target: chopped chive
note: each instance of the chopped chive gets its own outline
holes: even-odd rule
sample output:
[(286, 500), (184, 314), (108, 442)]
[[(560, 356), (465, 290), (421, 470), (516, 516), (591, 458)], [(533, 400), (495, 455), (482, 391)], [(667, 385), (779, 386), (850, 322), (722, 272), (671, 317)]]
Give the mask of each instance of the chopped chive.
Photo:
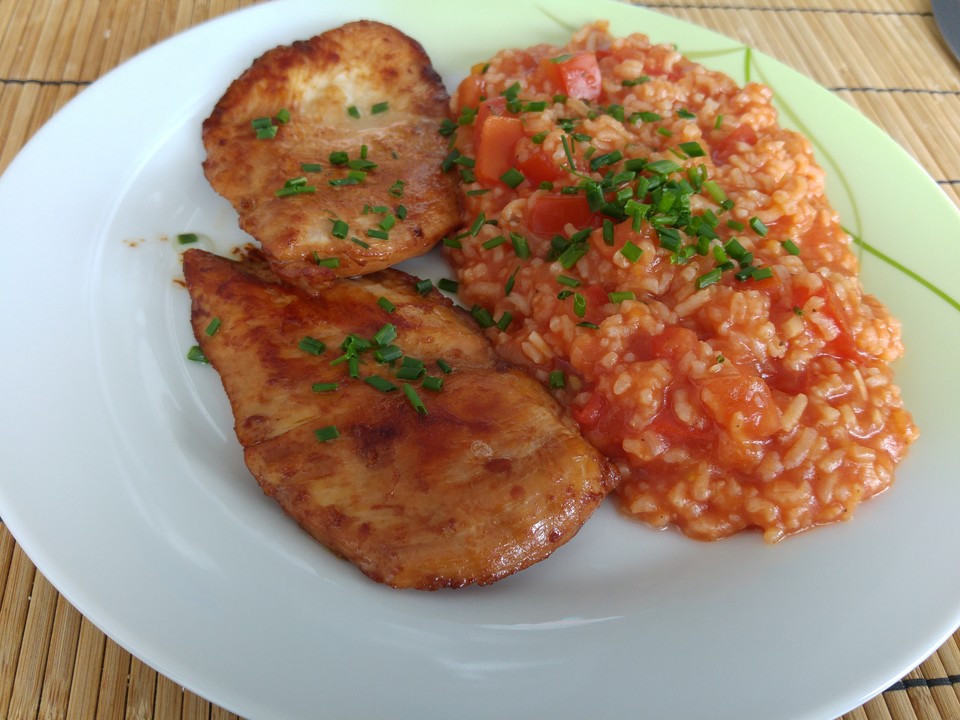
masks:
[(343, 151), (333, 151), (328, 157), (329, 162), (334, 165), (343, 166), (349, 162), (349, 154)]
[(269, 126), (257, 129), (255, 133), (256, 138), (262, 140), (267, 139), (271, 139), (275, 137), (278, 131), (278, 127), (274, 125), (269, 125)]
[(359, 109), (354, 105), (352, 105), (347, 108), (347, 114), (351, 117), (357, 119), (361, 116)]
[(475, 237), (479, 232), (482, 227), (486, 221), (485, 215), (482, 211), (475, 219), (471, 225), (468, 232), (469, 235)]
[(581, 286), (582, 282), (577, 279), (562, 275), (558, 275), (555, 280), (560, 284), (575, 288)]
[(403, 383), (403, 391), (410, 403), (419, 414), (424, 415), (428, 414), (427, 409), (417, 393), (413, 386), (407, 383)]
[(557, 370), (551, 372), (549, 375), (549, 388), (564, 388), (566, 384), (564, 371)]
[(721, 127), (723, 123), (723, 117), (725, 117), (721, 114), (718, 114), (715, 120), (714, 124), (714, 128), (717, 129), (721, 128)]
[(497, 327), (502, 331), (506, 331), (512, 321), (513, 317), (511, 313), (507, 311), (504, 311), (500, 318), (496, 323)]
[(209, 362), (202, 350), (198, 345), (193, 345), (188, 351), (186, 355), (187, 359), (196, 362), (208, 364)]
[(614, 292), (608, 293), (608, 298), (611, 303), (620, 303), (627, 300), (635, 300), (636, 298), (635, 293), (628, 291), (620, 291), (618, 292)]
[(326, 345), (321, 341), (309, 336), (306, 336), (299, 341), (298, 346), (299, 349), (311, 355), (321, 355), (326, 349)]
[(698, 277), (695, 284), (698, 289), (702, 289), (719, 281), (722, 275), (722, 270), (719, 268), (715, 268), (703, 274)]
[(401, 358), (403, 354), (402, 350), (397, 345), (387, 344), (374, 351), (374, 358), (380, 363), (384, 364), (389, 363)]
[(627, 241), (619, 251), (626, 259), (632, 263), (636, 263), (642, 255), (642, 249), (631, 241)]
[(531, 142), (538, 145), (543, 143), (547, 136), (549, 132), (545, 131), (538, 133), (531, 137)]
[(365, 382), (381, 392), (389, 392), (398, 389), (397, 386), (379, 375), (371, 375), (363, 378), (364, 382)]
[(388, 190), (389, 194), (395, 197), (402, 197), (404, 192), (405, 181), (401, 180), (396, 180), (393, 184)]
[(350, 237), (350, 241), (365, 249), (369, 249), (370, 245), (356, 237)]
[(251, 121), (251, 125), (254, 130), (258, 130), (270, 127), (273, 123), (271, 118), (265, 116), (256, 118)]
[(450, 374), (453, 369), (445, 360), (441, 359), (437, 359), (435, 362), (442, 372), (446, 374)]
[(528, 259), (530, 255), (530, 251), (527, 239), (515, 232), (510, 232), (510, 238), (514, 251), (518, 258), (523, 259)]
[(612, 221), (608, 219), (604, 219), (602, 225), (602, 237), (605, 244), (611, 247), (614, 243), (614, 225)]
[(727, 199), (726, 194), (714, 180), (708, 180), (703, 183), (703, 188), (716, 202), (721, 203)]
[(582, 327), (595, 330), (599, 329), (599, 326), (597, 324), (586, 321), (581, 322), (577, 323), (577, 327)]
[(579, 260), (588, 252), (589, 247), (584, 243), (571, 243), (560, 255), (557, 260), (563, 268), (568, 270), (574, 267)]
[(366, 236), (377, 239), (384, 240), (389, 240), (389, 232), (375, 228), (371, 228), (366, 231)]
[(385, 112), (389, 109), (389, 104), (386, 100), (375, 104), (371, 107), (371, 114), (379, 114)]
[(684, 142), (679, 144), (678, 147), (689, 157), (704, 157), (706, 154), (702, 147), (699, 143), (691, 141), (692, 142)]
[(419, 294), (424, 295), (430, 292), (433, 288), (433, 284), (432, 280), (428, 279), (423, 279), (414, 284), (414, 287)]
[(377, 304), (388, 313), (392, 313), (396, 310), (396, 306), (390, 301), (386, 297), (380, 296), (377, 301)]
[(213, 317), (205, 329), (205, 333), (207, 336), (211, 336), (215, 335), (221, 326), (221, 320), (217, 317)]
[(470, 311), (471, 315), (480, 326), (485, 329), (491, 327), (496, 324), (489, 311), (478, 305), (474, 305)]
[(513, 167), (512, 167), (500, 176), (500, 180), (512, 189), (517, 188), (526, 179), (522, 172)]
[(375, 344), (381, 347), (393, 342), (397, 336), (397, 329), (392, 323), (385, 323), (374, 335), (372, 339)]
[(749, 226), (753, 229), (756, 234), (762, 237), (766, 236), (768, 232), (768, 228), (759, 218), (754, 216), (749, 219)]
[(506, 238), (502, 235), (499, 235), (495, 237), (482, 243), (481, 247), (488, 250), (499, 246), (506, 242)]
[(276, 114), (275, 118), (279, 123), (284, 124), (288, 123), (290, 121), (291, 115), (288, 109), (282, 107)]
[(323, 166), (318, 163), (303, 163), (299, 166), (303, 172), (320, 172), (323, 170)]
[(316, 257), (315, 260), (316, 265), (323, 267), (332, 268), (338, 268), (340, 265), (340, 259), (337, 257), (332, 257), (324, 258)]
[(728, 219), (726, 223), (727, 227), (738, 232), (742, 232), (745, 228), (744, 224), (738, 221), (732, 219)]
[(773, 275), (773, 270), (769, 267), (753, 267), (751, 275), (754, 280), (762, 280), (771, 278)]
[(586, 310), (586, 299), (581, 293), (574, 293), (573, 298), (574, 296), (573, 305), (574, 313), (579, 317), (584, 317)]
[(781, 243), (782, 247), (791, 255), (800, 255), (800, 250), (793, 240), (788, 238)]
[(426, 389), (434, 392), (438, 392), (442, 390), (443, 383), (443, 379), (442, 377), (426, 375), (423, 379), (421, 385)]
[(696, 119), (696, 115), (693, 113), (681, 107), (676, 113), (678, 117), (685, 119)]
[(338, 219), (332, 219), (333, 226), (330, 234), (341, 239), (346, 239), (349, 232), (349, 226), (345, 221)]
[(322, 392), (329, 392), (337, 390), (339, 386), (337, 382), (330, 382), (326, 383), (313, 383), (311, 387), (313, 392), (321, 393)]
[(456, 249), (462, 249), (462, 244), (459, 238), (453, 237), (448, 237), (443, 239), (444, 246)]
[(643, 84), (649, 81), (650, 77), (646, 75), (642, 75), (635, 78), (623, 80), (621, 84), (624, 87), (632, 87), (638, 85)]
[(645, 111), (637, 113), (638, 119), (644, 122), (657, 122), (663, 118), (659, 114), (654, 112)]
[(189, 232), (191, 233), (182, 233), (177, 235), (177, 240), (178, 244), (189, 244), (194, 243), (199, 241), (199, 236), (195, 233)]
[(505, 284), (504, 291), (505, 296), (509, 296), (514, 288), (515, 282), (515, 277), (519, 269), (517, 266), (508, 278)]
[(673, 133), (674, 132), (665, 127), (660, 127), (655, 131), (659, 134), (665, 137), (672, 137)]
[(451, 279), (446, 278), (442, 278), (437, 283), (438, 287), (442, 290), (453, 293), (458, 293), (458, 283)]
[(314, 430), (314, 433), (318, 441), (323, 442), (327, 442), (339, 438), (339, 430), (333, 425)]
[(613, 151), (597, 156), (591, 159), (590, 164), (591, 170), (596, 170), (614, 164), (623, 158), (622, 152), (618, 150)]
[(682, 168), (678, 164), (670, 160), (660, 160), (652, 162), (646, 163), (645, 168), (651, 172), (661, 175), (667, 175), (678, 171)]

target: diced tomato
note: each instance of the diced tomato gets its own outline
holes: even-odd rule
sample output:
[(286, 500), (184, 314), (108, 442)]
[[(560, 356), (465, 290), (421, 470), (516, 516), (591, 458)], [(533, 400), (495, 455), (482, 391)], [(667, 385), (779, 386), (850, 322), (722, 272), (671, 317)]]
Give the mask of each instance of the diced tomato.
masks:
[(711, 150), (711, 156), (715, 164), (721, 164), (725, 162), (729, 156), (737, 152), (739, 143), (745, 143), (752, 146), (758, 141), (758, 137), (753, 127), (746, 123), (742, 123), (725, 137), (713, 144)]
[(833, 291), (825, 285), (820, 291), (812, 294), (802, 289), (795, 289), (793, 295), (794, 307), (802, 307), (811, 296), (816, 295), (824, 298), (824, 304), (820, 311), (833, 321), (839, 330), (839, 334), (824, 346), (824, 351), (828, 354), (839, 359), (848, 360), (859, 360), (864, 359), (865, 355), (857, 345), (850, 327), (850, 320), (847, 310)]
[(583, 432), (588, 432), (597, 428), (603, 415), (607, 409), (608, 403), (605, 397), (599, 393), (593, 393), (584, 406), (580, 407), (575, 406), (571, 408), (571, 413)]
[(775, 403), (769, 387), (760, 377), (736, 373), (711, 377), (703, 381), (700, 386), (700, 399), (718, 424), (737, 436), (754, 440), (764, 439), (774, 434), (780, 427), (780, 413)]
[(486, 116), (481, 127), (479, 141), (476, 148), (476, 161), (474, 170), (478, 179), (487, 182), (495, 182), (515, 164), (516, 145), (525, 136), (521, 121), (514, 117), (491, 115)]
[(517, 162), (516, 166), (530, 182), (536, 185), (542, 182), (552, 182), (563, 176), (564, 172), (546, 152), (541, 150), (535, 150), (526, 159)]
[(478, 73), (471, 73), (461, 82), (458, 88), (456, 97), (460, 108), (473, 108), (479, 105), (484, 94), (484, 80), (482, 75)]
[(570, 97), (586, 100), (595, 100), (600, 96), (602, 88), (600, 70), (596, 54), (590, 52), (579, 52), (566, 59), (556, 62), (549, 58), (542, 61), (539, 70), (564, 94)]
[(473, 140), (475, 149), (479, 145), (482, 127), (489, 116), (500, 116), (506, 114), (506, 100), (502, 95), (497, 97), (480, 101), (474, 118), (473, 129)]
[(688, 353), (695, 350), (699, 342), (696, 334), (692, 329), (676, 326), (668, 326), (658, 335), (653, 336), (650, 341), (651, 351), (654, 357), (678, 360)]
[(589, 225), (594, 221), (594, 214), (590, 209), (584, 196), (578, 195), (545, 194), (536, 198), (529, 210), (527, 218), (528, 229), (534, 233), (544, 236), (550, 236), (562, 232), (568, 223), (580, 229)]

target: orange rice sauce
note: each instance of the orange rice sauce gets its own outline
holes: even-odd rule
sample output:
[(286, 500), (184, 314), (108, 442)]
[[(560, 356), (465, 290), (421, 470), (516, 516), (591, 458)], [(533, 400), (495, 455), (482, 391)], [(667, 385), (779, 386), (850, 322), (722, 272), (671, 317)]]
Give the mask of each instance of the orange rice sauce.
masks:
[(711, 540), (756, 527), (770, 543), (816, 525), (850, 518), (857, 504), (885, 489), (917, 430), (903, 407), (888, 364), (902, 354), (899, 323), (859, 285), (849, 239), (824, 194), (824, 176), (805, 137), (779, 127), (769, 88), (751, 83), (743, 87), (638, 34), (616, 39), (599, 22), (576, 33), (568, 45), (504, 51), (474, 68), (451, 99), (458, 121), (451, 170), (463, 175), (464, 231), (445, 241), (445, 253), (456, 271), (461, 300), (489, 327), (488, 335), (501, 355), (528, 368), (566, 403), (589, 439), (619, 466), (623, 479), (615, 495), (623, 512), (657, 527), (673, 525), (691, 537)]

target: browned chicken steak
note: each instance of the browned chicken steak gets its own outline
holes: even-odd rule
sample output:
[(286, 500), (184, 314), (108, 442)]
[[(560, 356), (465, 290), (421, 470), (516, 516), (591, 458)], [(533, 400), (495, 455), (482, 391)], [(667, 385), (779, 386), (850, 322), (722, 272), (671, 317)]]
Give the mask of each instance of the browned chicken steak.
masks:
[(469, 315), (409, 275), (393, 269), (358, 278), (339, 280), (315, 295), (281, 282), (261, 260), (232, 261), (197, 249), (184, 254), (184, 273), (192, 299), (192, 326), (204, 353), (219, 373), (230, 400), (247, 465), (263, 489), (314, 538), (376, 580), (397, 587), (428, 589), (490, 583), (546, 558), (576, 533), (617, 481), (615, 470), (581, 435), (552, 397), (532, 378), (497, 358)]
[(395, 28), (371, 21), (352, 22), (310, 39), (269, 50), (232, 83), (203, 124), (203, 140), (207, 153), (203, 169), (213, 188), (230, 201), (238, 213), (241, 228), (258, 240), (276, 273), (308, 288), (335, 277), (370, 273), (427, 251), (460, 221), (454, 172), (444, 173), (440, 167), (448, 151), (439, 125), (449, 114), (449, 96), (421, 46)]

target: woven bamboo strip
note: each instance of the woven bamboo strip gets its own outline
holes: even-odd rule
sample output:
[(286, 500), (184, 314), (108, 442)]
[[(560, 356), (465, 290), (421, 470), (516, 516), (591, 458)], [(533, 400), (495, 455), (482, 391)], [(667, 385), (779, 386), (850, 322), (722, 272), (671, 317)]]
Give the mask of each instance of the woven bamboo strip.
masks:
[(57, 597), (50, 649), (44, 674), (43, 687), (39, 712), (40, 720), (62, 720), (66, 718), (82, 619), (80, 613), (61, 596)]
[(123, 720), (125, 714), (127, 687), (131, 662), (131, 655), (114, 642), (108, 640), (105, 644), (103, 661), (99, 684), (96, 716), (98, 720)]
[(97, 699), (99, 692), (99, 683), (105, 650), (106, 638), (91, 622), (83, 617), (80, 632), (70, 693), (70, 699), (67, 716), (68, 720), (93, 720), (96, 716)]
[(167, 677), (162, 675), (158, 675), (154, 713), (156, 718), (181, 718), (184, 690)]
[(155, 703), (158, 673), (140, 660), (134, 657), (131, 662), (128, 688), (125, 707), (127, 720), (149, 720), (154, 717), (153, 710)]
[(14, 718), (26, 718), (35, 716), (39, 706), (45, 665), (48, 656), (56, 607), (57, 592), (49, 582), (39, 573), (35, 574), (9, 706), (8, 716)]
[(3, 600), (0, 604), (0, 708), (8, 708), (10, 704), (29, 606), (29, 598), (36, 570), (19, 546), (15, 546), (9, 568), (9, 573), (6, 578)]

